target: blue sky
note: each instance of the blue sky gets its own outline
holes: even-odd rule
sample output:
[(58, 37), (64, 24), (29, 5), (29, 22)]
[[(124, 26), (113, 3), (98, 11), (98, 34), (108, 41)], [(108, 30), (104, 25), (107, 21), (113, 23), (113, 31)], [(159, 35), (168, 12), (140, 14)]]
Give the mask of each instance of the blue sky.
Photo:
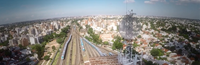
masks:
[(183, 18), (200, 19), (200, 0), (0, 0), (0, 24), (4, 24), (8, 23), (24, 21), (42, 19), (60, 17), (73, 16), (92, 15), (124, 15), (126, 12), (126, 2), (127, 4), (127, 9), (129, 10), (133, 9), (134, 12), (138, 14), (136, 15), (146, 15), (161, 16), (178, 17)]

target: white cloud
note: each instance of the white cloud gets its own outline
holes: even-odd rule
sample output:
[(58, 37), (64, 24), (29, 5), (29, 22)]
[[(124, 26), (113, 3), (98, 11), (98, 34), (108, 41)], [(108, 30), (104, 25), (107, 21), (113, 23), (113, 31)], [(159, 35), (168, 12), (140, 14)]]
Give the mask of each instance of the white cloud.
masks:
[(144, 1), (144, 3), (151, 4), (153, 4), (157, 2), (166, 2), (166, 0), (151, 0), (147, 1)]
[(151, 1), (144, 1), (144, 3), (149, 4), (153, 4), (153, 2)]
[(34, 17), (34, 15), (31, 15), (31, 17)]
[(152, 1), (160, 1), (158, 0), (149, 0)]
[(178, 5), (186, 4), (191, 3), (195, 3), (199, 4), (200, 2), (200, 0), (170, 0), (170, 2), (175, 3)]
[(135, 2), (135, 0), (124, 0), (124, 3), (131, 3)]

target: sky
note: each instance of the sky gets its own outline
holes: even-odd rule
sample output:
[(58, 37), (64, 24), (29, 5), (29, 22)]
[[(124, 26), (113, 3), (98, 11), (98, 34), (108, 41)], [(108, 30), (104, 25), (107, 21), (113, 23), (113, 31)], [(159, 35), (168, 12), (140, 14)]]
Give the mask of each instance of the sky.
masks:
[[(180, 17), (178, 18), (200, 19), (200, 0), (0, 0), (0, 24), (4, 24), (16, 22), (27, 21), (31, 20), (44, 19), (61, 17), (76, 16), (95, 15), (125, 15), (127, 10), (134, 10), (132, 11), (138, 15), (157, 16)], [(127, 5), (127, 9), (126, 8)]]

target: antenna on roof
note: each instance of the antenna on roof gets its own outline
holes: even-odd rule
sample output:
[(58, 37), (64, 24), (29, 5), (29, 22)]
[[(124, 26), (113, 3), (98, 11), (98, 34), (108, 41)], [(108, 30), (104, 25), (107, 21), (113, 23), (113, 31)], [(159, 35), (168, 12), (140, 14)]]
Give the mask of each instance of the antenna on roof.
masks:
[(126, 3), (126, 16), (127, 14), (127, 1)]

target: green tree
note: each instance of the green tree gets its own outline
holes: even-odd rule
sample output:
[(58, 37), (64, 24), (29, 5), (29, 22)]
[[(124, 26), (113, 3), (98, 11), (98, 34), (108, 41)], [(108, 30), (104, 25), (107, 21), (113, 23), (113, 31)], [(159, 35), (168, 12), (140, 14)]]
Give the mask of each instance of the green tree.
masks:
[(150, 52), (152, 56), (161, 56), (165, 53), (160, 49), (152, 49)]
[(50, 38), (49, 39), (49, 35), (47, 35), (43, 37), (43, 40), (47, 42), (48, 42)]
[(12, 52), (8, 50), (6, 50), (4, 51), (6, 56), (11, 56)]
[(0, 55), (0, 61), (4, 60), (3, 59), (2, 55), (1, 57)]
[(118, 36), (113, 37), (115, 38), (115, 40), (113, 44), (114, 48), (113, 46), (113, 51), (115, 47), (117, 49), (122, 49), (123, 47), (123, 43), (121, 41), (122, 39)]
[(88, 29), (88, 34), (93, 35), (94, 33), (93, 34), (93, 29), (91, 28)]
[(200, 62), (199, 61), (196, 61), (192, 62), (192, 65), (200, 65)]
[(196, 45), (196, 48), (199, 49), (199, 45)]
[(19, 46), (22, 50), (23, 47), (22, 44), (19, 44)]
[(106, 41), (105, 40), (104, 45), (109, 45), (108, 41)]
[(41, 59), (41, 58), (44, 54), (44, 46), (43, 48), (40, 44), (36, 44), (31, 47), (33, 49), (31, 50), (36, 50), (37, 55), (38, 53), (38, 58)]
[(44, 60), (48, 61), (50, 58), (50, 56), (46, 56), (45, 55)]
[(59, 38), (63, 38), (64, 37), (68, 35), (64, 32), (62, 32), (59, 34)]
[(158, 65), (158, 64), (151, 62), (153, 61), (148, 61), (144, 59), (143, 60), (145, 64), (146, 65)]
[(140, 54), (134, 49), (132, 49), (132, 54)]
[(26, 58), (26, 61), (30, 62), (31, 61), (30, 58)]
[(89, 25), (85, 25), (86, 29), (87, 29), (91, 27)]
[(55, 51), (56, 47), (54, 46), (52, 46), (53, 51)]
[(111, 47), (113, 48), (111, 49), (116, 50), (116, 47), (114, 46)]
[(80, 26), (79, 31), (82, 29), (83, 29), (82, 26)]
[(92, 41), (92, 38), (91, 38), (87, 36), (84, 37), (88, 40), (91, 41)]
[(93, 41), (98, 44), (100, 44), (99, 37), (99, 35), (95, 34), (93, 36), (92, 34)]
[(133, 48), (138, 47), (136, 46), (140, 46), (136, 43), (134, 43), (133, 46)]
[(45, 46), (47, 42), (45, 42), (45, 41), (41, 43), (42, 47), (46, 47)]
[(138, 38), (141, 38), (141, 35), (139, 35)]
[(59, 37), (56, 41), (58, 42), (56, 43), (62, 44), (63, 42), (64, 41), (60, 38)]

